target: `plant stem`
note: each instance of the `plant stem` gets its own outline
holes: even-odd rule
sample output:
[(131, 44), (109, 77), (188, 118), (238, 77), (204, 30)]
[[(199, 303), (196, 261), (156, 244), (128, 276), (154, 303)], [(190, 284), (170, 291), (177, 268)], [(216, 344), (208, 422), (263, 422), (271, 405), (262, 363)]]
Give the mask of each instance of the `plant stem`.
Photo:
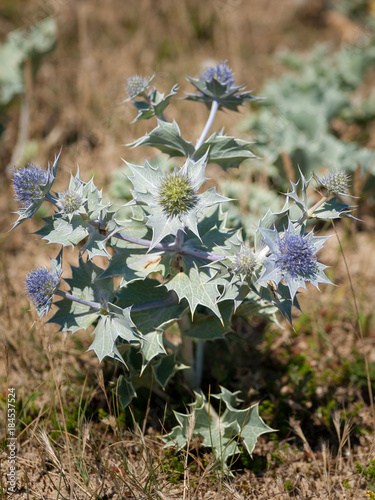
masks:
[(61, 290), (58, 290), (54, 293), (68, 300), (79, 303), (80, 304), (85, 305), (94, 309), (100, 309), (102, 308), (102, 304), (98, 302), (89, 301), (75, 296)]
[(133, 305), (131, 311), (133, 312), (147, 310), (153, 308), (161, 308), (166, 306), (178, 304), (179, 301), (176, 293), (172, 291), (171, 295), (167, 298), (168, 299), (158, 301), (150, 302), (145, 304)]
[[(216, 261), (223, 260), (226, 256), (203, 250), (200, 250), (196, 248), (181, 244), (181, 239), (183, 244), (183, 236), (184, 236), (182, 232), (179, 231), (177, 234), (174, 242), (168, 244), (164, 243), (160, 243), (156, 244), (153, 248), (167, 252), (175, 252), (179, 253), (183, 255), (189, 255), (204, 259), (210, 261)], [(115, 233), (113, 236), (124, 241), (147, 247), (150, 247), (151, 241), (149, 240), (133, 237), (126, 235), (122, 233)], [(182, 239), (181, 236), (181, 232), (182, 234)]]
[(202, 133), (196, 144), (195, 148), (195, 152), (200, 148), (205, 140), (208, 133), (213, 123), (214, 119), (219, 107), (219, 103), (217, 100), (213, 100), (209, 117)]
[[(172, 292), (168, 298), (163, 300), (150, 302), (145, 304), (133, 305), (131, 309), (133, 312), (146, 310), (154, 308), (160, 308), (171, 305), (178, 304), (178, 298), (175, 292)], [(99, 310), (106, 306), (98, 302), (91, 301), (77, 297), (61, 290), (58, 290), (54, 293), (68, 300)]]

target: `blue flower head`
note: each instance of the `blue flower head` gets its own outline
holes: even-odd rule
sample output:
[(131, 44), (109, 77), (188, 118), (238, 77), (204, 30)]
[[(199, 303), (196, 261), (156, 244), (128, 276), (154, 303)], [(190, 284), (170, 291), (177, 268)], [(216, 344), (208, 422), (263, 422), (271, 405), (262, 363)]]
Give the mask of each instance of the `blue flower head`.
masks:
[(299, 288), (306, 288), (306, 282), (309, 282), (318, 288), (318, 283), (331, 283), (323, 271), (327, 267), (319, 262), (316, 256), (316, 252), (322, 248), (328, 237), (315, 237), (312, 231), (309, 233), (305, 233), (295, 228), (293, 224), (289, 221), (289, 226), (281, 236), (276, 229), (270, 230), (271, 229), (258, 228), (263, 236), (263, 240), (270, 250), (270, 254), (264, 263), (265, 270), (258, 282), (274, 281), (277, 286), (283, 280), (289, 288), (291, 298), (294, 298)]
[(245, 86), (237, 86), (234, 80), (234, 76), (232, 71), (226, 61), (209, 68), (200, 75), (198, 79), (187, 76), (187, 80), (195, 87), (198, 93), (187, 95), (186, 99), (196, 102), (201, 102), (210, 108), (215, 100), (219, 105), (219, 109), (227, 109), (237, 111), (242, 104), (260, 99), (254, 96), (248, 91), (243, 92)]
[(202, 73), (201, 78), (207, 82), (211, 82), (214, 79), (221, 83), (222, 85), (233, 86), (234, 84), (234, 78), (233, 73), (231, 69), (226, 62), (222, 62), (222, 63), (208, 69)]
[(45, 200), (55, 203), (56, 201), (50, 193), (51, 188), (54, 182), (56, 176), (60, 154), (55, 159), (53, 165), (46, 170), (34, 164), (29, 164), (25, 167), (21, 169), (13, 171), (13, 186), (16, 200), (23, 206), (17, 213), (19, 216), (13, 227), (14, 228), (26, 219), (32, 217)]
[(43, 187), (47, 184), (48, 178), (48, 172), (35, 164), (28, 164), (28, 166), (22, 169), (13, 171), (13, 186), (15, 194), (15, 199), (25, 208), (31, 205), (36, 200), (44, 197)]
[(26, 277), (26, 292), (30, 299), (36, 307), (39, 316), (42, 316), (48, 312), (52, 304), (53, 297), (60, 283), (60, 277), (62, 272), (60, 263), (53, 260), (52, 263), (52, 269), (45, 267), (34, 268)]

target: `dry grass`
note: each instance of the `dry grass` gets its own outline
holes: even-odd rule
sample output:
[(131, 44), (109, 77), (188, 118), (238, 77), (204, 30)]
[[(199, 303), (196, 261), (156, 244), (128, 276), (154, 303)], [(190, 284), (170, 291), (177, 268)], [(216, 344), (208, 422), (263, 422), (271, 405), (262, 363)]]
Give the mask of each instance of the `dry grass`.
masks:
[[(229, 380), (232, 389), (241, 389), (248, 402), (262, 401), (264, 420), (281, 428), (275, 439), (260, 438), (253, 461), (242, 459), (235, 463), (233, 478), (222, 478), (214, 469), (213, 459), (192, 439), (190, 449), (179, 454), (162, 449), (158, 434), (171, 425), (170, 408), (157, 396), (142, 395), (145, 401), (122, 413), (110, 389), (122, 369), (106, 362), (101, 366), (87, 349), (91, 342), (88, 334), (57, 333), (55, 325), (46, 325), (36, 317), (23, 293), (25, 274), (34, 266), (46, 265), (59, 248), (42, 244), (33, 234), (39, 222), (30, 221), (8, 234), (15, 207), (5, 171), (18, 136), (18, 108), (10, 111), (0, 154), (3, 178), (0, 188), (0, 315), (0, 378), (2, 386), (0, 413), (5, 414), (8, 388), (16, 387), (18, 424), (17, 477), (20, 490), (16, 499), (226, 499), (364, 499), (369, 479), (355, 470), (356, 461), (366, 468), (375, 457), (373, 405), (364, 376), (372, 372), (375, 361), (374, 298), (375, 294), (374, 237), (366, 231), (354, 234), (339, 228), (351, 276), (351, 283), (335, 238), (331, 238), (322, 260), (329, 261), (338, 287), (322, 287), (322, 293), (312, 291), (301, 300), (305, 314), (296, 320), (295, 331), (287, 327), (283, 331), (265, 330), (264, 325), (242, 322), (226, 345), (213, 345), (207, 356), (207, 381), (219, 384)], [(130, 150), (122, 147), (150, 128), (148, 123), (129, 124), (135, 115), (131, 106), (123, 106), (125, 77), (135, 73), (156, 74), (156, 85), (166, 92), (178, 81), (182, 92), (189, 89), (182, 75), (197, 75), (205, 59), (229, 60), (238, 80), (257, 92), (265, 78), (280, 72), (272, 54), (283, 48), (306, 49), (314, 43), (326, 39), (337, 45), (343, 37), (342, 24), (331, 23), (320, 2), (311, 2), (308, 10), (297, 2), (224, 0), (176, 2), (169, 0), (98, 1), (51, 0), (7, 1), (0, 7), (0, 37), (19, 26), (29, 26), (47, 10), (56, 17), (60, 29), (57, 50), (46, 59), (28, 96), (31, 111), (30, 132), (37, 153), (26, 159), (44, 164), (64, 145), (58, 187), (64, 185), (78, 163), (85, 179), (94, 173), (97, 185), (106, 186), (125, 155), (128, 161), (141, 160), (152, 150)], [(207, 111), (176, 100), (167, 111), (169, 119), (174, 116), (187, 137), (193, 141), (198, 137)], [(5, 450), (5, 427), (2, 441), (0, 498), (6, 498), (3, 490), (9, 468)], [(238, 115), (228, 113), (220, 116), (227, 130), (234, 133)], [(302, 382), (306, 365), (295, 363), (304, 357), (313, 374), (314, 388)], [(174, 390), (167, 387), (167, 395), (174, 405)], [(67, 253), (66, 262), (73, 261), (72, 253)], [(355, 290), (356, 305), (350, 290)]]

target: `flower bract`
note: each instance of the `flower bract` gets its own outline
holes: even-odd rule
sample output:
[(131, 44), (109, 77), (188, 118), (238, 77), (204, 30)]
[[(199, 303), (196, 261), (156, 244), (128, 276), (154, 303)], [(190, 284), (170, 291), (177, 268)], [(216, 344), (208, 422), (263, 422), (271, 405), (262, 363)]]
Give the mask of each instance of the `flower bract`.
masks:
[(273, 281), (277, 286), (282, 280), (288, 286), (291, 298), (294, 298), (299, 288), (306, 288), (306, 282), (309, 282), (318, 288), (318, 283), (331, 283), (323, 271), (327, 266), (320, 263), (317, 259), (316, 254), (323, 246), (328, 237), (315, 237), (312, 232), (306, 233), (296, 228), (290, 221), (288, 227), (281, 235), (276, 229), (270, 230), (271, 229), (258, 228), (263, 236), (263, 241), (269, 248), (270, 254), (264, 263), (265, 270), (258, 280), (259, 283)]

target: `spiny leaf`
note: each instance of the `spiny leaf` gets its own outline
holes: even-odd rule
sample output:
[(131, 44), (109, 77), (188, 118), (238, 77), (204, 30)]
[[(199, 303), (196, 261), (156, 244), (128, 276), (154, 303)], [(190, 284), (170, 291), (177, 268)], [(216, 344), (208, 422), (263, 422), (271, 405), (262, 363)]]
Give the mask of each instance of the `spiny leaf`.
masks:
[(185, 140), (181, 135), (180, 129), (175, 121), (171, 123), (158, 120), (158, 126), (148, 134), (127, 145), (131, 147), (146, 146), (154, 147), (158, 149), (162, 152), (172, 157), (180, 157), (178, 156), (188, 157), (193, 155), (195, 149), (192, 143)]
[(256, 157), (249, 149), (250, 142), (232, 137), (216, 133), (215, 133), (204, 142), (204, 143), (194, 154), (194, 158), (197, 159), (208, 152), (208, 162), (217, 164), (225, 170), (228, 168), (237, 168), (245, 159), (256, 158)]
[(190, 435), (203, 437), (203, 446), (211, 448), (221, 467), (225, 472), (229, 472), (227, 462), (229, 457), (240, 452), (237, 442), (242, 442), (250, 456), (255, 448), (258, 436), (266, 433), (275, 431), (265, 424), (259, 415), (258, 403), (246, 409), (238, 410), (233, 407), (240, 402), (237, 396), (238, 392), (233, 393), (221, 387), (221, 393), (212, 396), (225, 404), (226, 408), (222, 415), (218, 415), (211, 405), (202, 394), (195, 393), (196, 401), (189, 405), (192, 409), (191, 413), (186, 415), (174, 412), (179, 425), (173, 429), (171, 433), (162, 438), (167, 446), (177, 446), (182, 449), (192, 437)]

